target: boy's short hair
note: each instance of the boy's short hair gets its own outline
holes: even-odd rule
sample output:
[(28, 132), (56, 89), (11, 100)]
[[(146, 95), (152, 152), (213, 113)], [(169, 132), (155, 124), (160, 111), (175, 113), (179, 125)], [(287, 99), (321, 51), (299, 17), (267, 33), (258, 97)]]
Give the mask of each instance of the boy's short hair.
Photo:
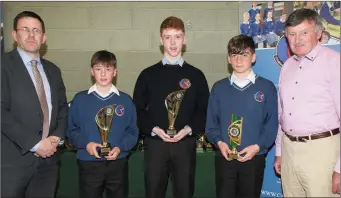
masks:
[(249, 48), (251, 53), (254, 54), (255, 52), (255, 44), (252, 38), (253, 37), (251, 37), (244, 35), (238, 35), (230, 39), (230, 40), (227, 47), (228, 51), (228, 55), (237, 54), (243, 54), (245, 50)]
[(93, 55), (91, 59), (91, 67), (92, 67), (97, 64), (102, 64), (108, 67), (110, 66), (117, 67), (117, 61), (116, 56), (112, 53), (108, 51), (104, 50), (99, 50), (101, 51), (98, 51), (94, 54)]
[(162, 35), (163, 30), (166, 29), (171, 28), (183, 31), (185, 34), (185, 30), (183, 21), (181, 19), (174, 16), (169, 16), (171, 17), (167, 17), (161, 24), (160, 29), (160, 35)]

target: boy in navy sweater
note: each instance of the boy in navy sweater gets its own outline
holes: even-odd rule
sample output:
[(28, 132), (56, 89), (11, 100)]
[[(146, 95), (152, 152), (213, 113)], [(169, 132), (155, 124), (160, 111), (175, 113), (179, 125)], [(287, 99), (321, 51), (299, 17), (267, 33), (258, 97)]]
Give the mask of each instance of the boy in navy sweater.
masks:
[[(91, 73), (96, 82), (90, 89), (77, 93), (74, 98), (70, 107), (69, 121), (68, 126), (67, 135), (73, 145), (77, 150), (77, 155), (79, 170), (80, 188), (80, 197), (85, 198), (100, 198), (105, 190), (107, 197), (123, 198), (127, 197), (128, 191), (128, 164), (127, 155), (137, 142), (138, 136), (138, 129), (136, 123), (136, 109), (131, 97), (127, 94), (118, 90), (111, 82), (116, 75), (116, 59), (115, 55), (107, 51), (98, 51), (93, 56), (91, 60)], [(108, 137), (108, 141), (112, 148), (108, 155), (103, 157), (99, 155), (98, 150), (103, 147), (99, 130), (96, 123), (95, 116), (100, 109), (110, 105), (114, 105), (114, 112), (111, 126)]]
[[(206, 126), (206, 135), (209, 141), (220, 147), (215, 159), (216, 179), (216, 194), (218, 198), (251, 197), (259, 197), (262, 185), (265, 165), (265, 155), (275, 140), (278, 127), (277, 98), (277, 92), (273, 83), (255, 74), (252, 69), (252, 65), (256, 60), (255, 45), (251, 37), (243, 35), (239, 35), (232, 38), (228, 44), (228, 62), (233, 66), (233, 72), (231, 76), (215, 83), (212, 89), (209, 101)], [(236, 147), (239, 157), (236, 161), (231, 159), (232, 153), (233, 136), (238, 134), (237, 132), (241, 133), (241, 140)], [(238, 117), (240, 123), (239, 130), (233, 129), (233, 117)]]

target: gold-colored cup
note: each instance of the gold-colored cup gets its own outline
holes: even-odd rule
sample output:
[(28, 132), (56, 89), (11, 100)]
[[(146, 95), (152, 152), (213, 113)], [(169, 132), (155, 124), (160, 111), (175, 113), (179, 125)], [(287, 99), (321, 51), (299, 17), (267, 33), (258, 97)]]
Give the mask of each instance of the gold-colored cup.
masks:
[(231, 154), (229, 154), (228, 158), (233, 160), (238, 159), (240, 157), (237, 150), (237, 146), (241, 145), (242, 131), (242, 127), (243, 119), (244, 118), (235, 116), (235, 114), (232, 114), (231, 119), (231, 123), (229, 127), (228, 128), (229, 144), (231, 148)]
[(103, 157), (108, 155), (112, 148), (109, 142), (108, 141), (108, 137), (110, 130), (115, 111), (116, 105), (110, 105), (100, 109), (97, 113), (95, 118), (100, 134), (103, 147), (100, 149), (99, 154), (99, 155)]
[(180, 106), (184, 97), (185, 91), (187, 90), (179, 90), (171, 93), (167, 96), (165, 100), (165, 104), (168, 114), (169, 126), (166, 133), (171, 137), (174, 137), (177, 133), (176, 128), (175, 130), (174, 124), (177, 116), (179, 112)]

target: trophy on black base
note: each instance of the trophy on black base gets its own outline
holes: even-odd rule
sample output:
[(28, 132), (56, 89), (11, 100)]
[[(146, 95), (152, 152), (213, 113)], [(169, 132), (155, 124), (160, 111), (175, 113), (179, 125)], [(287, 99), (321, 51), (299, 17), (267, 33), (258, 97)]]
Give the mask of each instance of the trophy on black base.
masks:
[(177, 133), (176, 128), (175, 130), (174, 124), (177, 116), (179, 112), (180, 106), (184, 97), (185, 91), (187, 90), (179, 90), (171, 93), (167, 96), (165, 100), (165, 104), (168, 114), (169, 126), (166, 133), (171, 137), (174, 137)]
[(103, 147), (99, 150), (99, 155), (102, 157), (107, 156), (112, 149), (112, 148), (109, 142), (108, 141), (108, 137), (110, 130), (115, 111), (116, 105), (110, 105), (100, 109), (97, 113), (95, 119), (100, 133), (102, 144)]

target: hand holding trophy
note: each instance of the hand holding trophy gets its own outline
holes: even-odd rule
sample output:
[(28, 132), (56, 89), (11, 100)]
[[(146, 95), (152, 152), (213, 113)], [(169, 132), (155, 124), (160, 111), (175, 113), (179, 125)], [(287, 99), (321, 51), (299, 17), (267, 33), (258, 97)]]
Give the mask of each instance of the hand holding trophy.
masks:
[(108, 137), (110, 130), (115, 111), (116, 105), (110, 105), (100, 109), (97, 113), (95, 119), (100, 133), (102, 144), (103, 147), (100, 149), (99, 154), (101, 157), (108, 156), (109, 152), (113, 149), (108, 141)]
[(231, 123), (228, 129), (229, 142), (229, 146), (232, 148), (231, 151), (231, 152), (228, 157), (229, 158), (233, 160), (237, 159), (240, 157), (236, 148), (238, 146), (241, 144), (242, 127), (243, 119), (238, 117), (234, 115), (236, 114), (232, 114), (231, 119)]
[(177, 134), (177, 132), (174, 126), (175, 121), (177, 116), (179, 112), (180, 106), (184, 97), (185, 91), (187, 90), (179, 90), (171, 93), (167, 96), (165, 100), (165, 104), (168, 114), (169, 126), (166, 133), (172, 138)]

